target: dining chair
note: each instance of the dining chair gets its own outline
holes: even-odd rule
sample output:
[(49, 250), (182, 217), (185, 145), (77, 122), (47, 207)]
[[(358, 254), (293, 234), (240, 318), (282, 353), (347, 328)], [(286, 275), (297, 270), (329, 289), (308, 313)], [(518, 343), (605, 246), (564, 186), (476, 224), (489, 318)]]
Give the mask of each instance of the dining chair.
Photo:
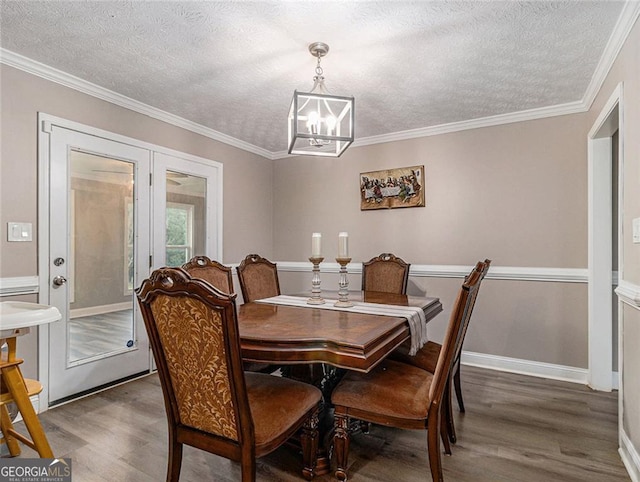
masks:
[(257, 254), (249, 254), (245, 258), (239, 265), (237, 269), (238, 278), (245, 304), (259, 299), (281, 295), (280, 289), (277, 268), (276, 264), (271, 262)]
[(390, 253), (383, 253), (362, 264), (362, 291), (374, 291), (401, 294), (406, 294), (410, 264)]
[[(463, 414), (465, 411), (461, 387), (460, 368), (461, 352), (470, 319), (470, 315), (464, 327), (458, 347), (454, 357), (454, 363), (451, 379), (446, 391), (448, 392), (445, 398), (446, 405), (444, 412), (446, 420), (447, 430), (447, 435), (452, 443), (456, 442), (456, 436), (451, 403), (451, 383), (453, 383), (459, 408)], [(423, 369), (431, 373), (435, 372), (437, 362), (442, 346), (438, 343), (429, 340), (414, 356), (409, 356), (406, 351), (396, 350), (392, 353), (391, 358)], [(484, 262), (477, 262), (475, 270), (480, 271), (480, 278), (474, 295), (477, 296), (482, 281), (485, 277), (490, 267), (491, 260), (486, 258)], [(475, 303), (475, 297), (471, 309)]]
[(232, 269), (206, 256), (195, 256), (181, 266), (182, 268), (189, 273), (191, 277), (205, 280), (224, 293), (230, 294), (234, 292), (232, 273)]
[(334, 406), (334, 450), (337, 468), (335, 474), (339, 480), (347, 480), (348, 458), (350, 438), (349, 428), (353, 419), (404, 429), (427, 429), (427, 446), (431, 474), (434, 481), (443, 481), (440, 447), (441, 413), (446, 387), (449, 380), (456, 352), (466, 323), (471, 314), (473, 303), (480, 279), (480, 272), (476, 269), (463, 283), (453, 307), (450, 319), (434, 373), (387, 358), (369, 373), (348, 372), (332, 393), (331, 399)]
[[(221, 291), (229, 294), (234, 293), (232, 270), (230, 267), (225, 266), (220, 263), (205, 256), (195, 256), (186, 263), (182, 265), (182, 269), (188, 272), (192, 278), (202, 279), (208, 282)], [(258, 372), (271, 373), (278, 369), (278, 367), (265, 363), (244, 361), (243, 365), (244, 370)]]
[(261, 373), (243, 372), (235, 301), (236, 295), (223, 293), (203, 280), (193, 279), (182, 268), (162, 268), (155, 271), (135, 290), (157, 364), (169, 427), (169, 445), (167, 481), (179, 481), (184, 444), (239, 462), (243, 482), (254, 481), (256, 474), (256, 458), (270, 453), (299, 431), (303, 451), (303, 476), (310, 480), (314, 475), (318, 438), (318, 413), (322, 394), (316, 387), (296, 381)]

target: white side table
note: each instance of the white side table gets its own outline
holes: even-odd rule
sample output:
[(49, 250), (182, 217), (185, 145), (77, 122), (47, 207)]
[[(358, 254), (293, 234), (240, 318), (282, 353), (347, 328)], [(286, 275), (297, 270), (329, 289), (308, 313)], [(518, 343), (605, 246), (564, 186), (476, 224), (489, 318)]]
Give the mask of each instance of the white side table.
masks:
[[(42, 386), (39, 381), (23, 378), (19, 366), (24, 361), (16, 357), (16, 338), (30, 332), (31, 327), (54, 322), (61, 319), (61, 314), (55, 307), (33, 303), (7, 301), (9, 302), (0, 302), (0, 347), (5, 341), (8, 346), (7, 356), (0, 357), (0, 427), (11, 456), (16, 456), (20, 454), (19, 440), (37, 452), (41, 458), (54, 458), (53, 453), (29, 397), (42, 392)], [(21, 414), (31, 439), (15, 431), (6, 405), (13, 401)]]

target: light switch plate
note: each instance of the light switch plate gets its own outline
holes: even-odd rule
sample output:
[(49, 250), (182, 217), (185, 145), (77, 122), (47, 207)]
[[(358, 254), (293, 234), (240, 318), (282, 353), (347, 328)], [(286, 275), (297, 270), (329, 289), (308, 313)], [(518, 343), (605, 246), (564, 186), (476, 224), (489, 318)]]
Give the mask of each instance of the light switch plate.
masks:
[(640, 244), (640, 218), (634, 218), (632, 222), (632, 229), (633, 243), (636, 244)]
[(8, 242), (19, 242), (32, 241), (32, 223), (28, 223), (8, 222), (8, 227), (7, 231), (8, 235)]

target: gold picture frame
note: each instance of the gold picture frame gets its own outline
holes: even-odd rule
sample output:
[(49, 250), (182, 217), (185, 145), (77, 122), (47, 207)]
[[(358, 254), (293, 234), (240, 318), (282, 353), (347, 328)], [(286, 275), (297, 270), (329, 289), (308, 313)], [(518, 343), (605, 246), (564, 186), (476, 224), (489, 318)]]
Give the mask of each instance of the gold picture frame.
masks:
[(361, 211), (369, 210), (403, 208), (410, 207), (425, 207), (424, 166), (414, 166), (361, 173), (360, 178)]

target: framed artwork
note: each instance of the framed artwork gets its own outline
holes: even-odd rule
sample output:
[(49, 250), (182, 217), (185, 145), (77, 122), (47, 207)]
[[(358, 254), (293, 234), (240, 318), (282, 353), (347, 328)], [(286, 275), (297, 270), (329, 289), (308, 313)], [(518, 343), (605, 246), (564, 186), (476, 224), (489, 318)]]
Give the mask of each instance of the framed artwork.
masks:
[(424, 180), (424, 166), (415, 166), (360, 173), (361, 210), (369, 210), (414, 207), (425, 207)]

